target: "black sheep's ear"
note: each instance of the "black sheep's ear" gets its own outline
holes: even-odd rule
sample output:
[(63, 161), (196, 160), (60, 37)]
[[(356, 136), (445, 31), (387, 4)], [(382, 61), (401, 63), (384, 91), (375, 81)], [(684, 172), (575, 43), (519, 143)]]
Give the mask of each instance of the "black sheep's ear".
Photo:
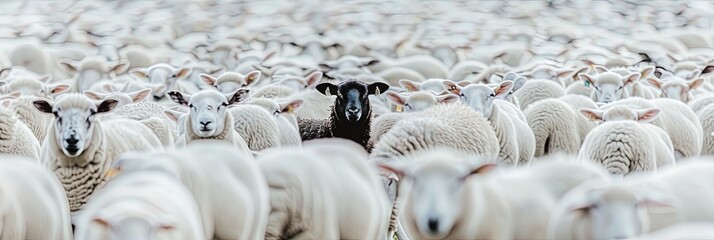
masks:
[(384, 83), (378, 82), (377, 82), (369, 85), (368, 86), (368, 94), (373, 95), (379, 95), (389, 89), (389, 85)]
[(315, 88), (321, 93), (327, 96), (333, 95), (337, 93), (338, 92), (338, 88), (336, 85), (329, 83), (320, 83), (322, 84), (318, 84)]

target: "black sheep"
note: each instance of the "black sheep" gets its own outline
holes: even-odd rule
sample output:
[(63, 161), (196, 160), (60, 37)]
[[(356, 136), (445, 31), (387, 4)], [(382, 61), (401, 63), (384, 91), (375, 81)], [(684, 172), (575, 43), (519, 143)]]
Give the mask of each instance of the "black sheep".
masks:
[(369, 85), (357, 80), (351, 79), (335, 85), (330, 83), (323, 83), (316, 86), (318, 91), (327, 96), (336, 95), (336, 96), (329, 119), (307, 119), (297, 118), (301, 136), (303, 141), (314, 139), (335, 137), (349, 139), (367, 148), (367, 143), (370, 137), (370, 129), (372, 117), (372, 111), (368, 95), (378, 95), (388, 90), (389, 86), (384, 83), (376, 82)]

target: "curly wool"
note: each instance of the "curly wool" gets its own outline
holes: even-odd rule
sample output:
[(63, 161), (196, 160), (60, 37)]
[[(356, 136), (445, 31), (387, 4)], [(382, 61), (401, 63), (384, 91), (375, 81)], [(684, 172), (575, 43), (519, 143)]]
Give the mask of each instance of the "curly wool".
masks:
[(405, 118), (401, 120), (376, 143), (370, 158), (380, 161), (389, 161), (395, 158), (420, 150), (440, 147), (453, 149), (477, 155), (496, 157), (499, 152), (498, 140), (495, 133), (484, 118), (469, 107), (459, 104), (442, 104), (419, 112), (406, 114)]
[(602, 164), (611, 174), (624, 175), (637, 171), (656, 171), (657, 168), (655, 148), (662, 147), (656, 145), (648, 132), (638, 123), (634, 121), (618, 121), (614, 122), (606, 122), (592, 130), (585, 139), (577, 159), (584, 161), (593, 161)]
[(12, 102), (12, 109), (14, 109), (16, 117), (24, 123), (31, 131), (40, 144), (44, 141), (47, 134), (48, 125), (52, 122), (53, 118), (49, 115), (43, 114), (35, 110), (32, 102), (34, 99), (34, 97), (28, 96), (21, 96)]
[(529, 80), (517, 91), (513, 94), (517, 97), (520, 106), (522, 110), (527, 110), (528, 106), (536, 102), (544, 99), (555, 98), (565, 96), (565, 89), (561, 85), (551, 80), (547, 80), (537, 79), (535, 80)]
[(581, 144), (581, 137), (579, 133), (579, 128), (577, 123), (580, 116), (573, 111), (570, 106), (560, 99), (545, 99), (535, 103), (524, 111), (528, 124), (531, 128), (535, 136), (536, 147), (534, 157), (539, 157), (548, 154), (558, 152), (562, 152), (570, 154), (577, 154)]
[[(698, 113), (698, 117), (702, 125), (703, 131), (705, 133), (709, 133), (714, 132), (714, 104), (711, 104), (701, 109)], [(714, 134), (704, 134), (701, 155), (714, 155)]]
[(228, 112), (233, 116), (234, 122), (235, 130), (246, 142), (249, 148), (254, 151), (264, 150), (268, 148), (280, 146), (280, 135), (278, 127), (274, 117), (261, 107), (252, 105), (239, 105), (228, 109)]
[[(141, 101), (136, 103), (125, 105), (118, 108), (112, 112), (111, 116), (114, 117), (132, 119), (140, 121), (149, 127), (156, 135), (160, 140), (164, 146), (174, 145), (174, 139), (177, 139), (179, 135), (176, 122), (169, 120), (163, 113), (164, 110), (169, 110), (166, 106), (150, 101)], [(157, 119), (151, 119), (153, 118), (159, 118)]]
[(191, 127), (192, 123), (190, 116), (186, 115), (184, 119), (184, 133), (177, 139), (176, 146), (178, 147), (185, 146), (191, 142), (197, 140), (215, 140), (226, 141), (231, 143), (235, 146), (244, 151), (249, 151), (249, 148), (246, 142), (235, 130), (233, 115), (227, 113), (224, 119), (225, 122), (223, 131), (213, 136), (204, 138), (197, 135), (193, 132)]
[(38, 159), (41, 147), (39, 143), (28, 127), (14, 116), (14, 113), (7, 109), (0, 109), (0, 153), (24, 156), (34, 159)]
[(40, 161), (55, 173), (64, 187), (69, 201), (70, 211), (74, 212), (80, 210), (95, 191), (102, 188), (110, 178), (107, 174), (109, 168), (116, 158), (124, 152), (149, 150), (160, 148), (161, 144), (155, 136), (151, 138), (143, 137), (142, 132), (150, 132), (149, 128), (138, 122), (126, 119), (117, 119), (104, 122), (96, 120), (93, 125), (93, 133), (84, 152), (80, 155), (74, 158), (64, 155), (57, 143), (54, 126), (49, 129), (49, 133), (43, 145)]

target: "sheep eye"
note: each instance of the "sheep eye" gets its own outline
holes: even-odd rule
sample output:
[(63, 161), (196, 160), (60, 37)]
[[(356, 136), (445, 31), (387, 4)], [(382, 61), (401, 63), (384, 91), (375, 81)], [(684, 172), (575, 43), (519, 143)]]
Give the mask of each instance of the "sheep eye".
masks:
[(466, 98), (464, 94), (462, 93), (458, 95), (461, 96), (459, 97)]
[(494, 98), (495, 97), (495, 93), (494, 95), (493, 93), (489, 95), (489, 98)]
[(248, 85), (246, 84), (242, 84), (241, 87), (246, 87)]
[(178, 76), (175, 74), (171, 76), (173, 77), (171, 78), (176, 78)]
[(54, 111), (53, 114), (55, 117), (59, 118), (58, 111)]

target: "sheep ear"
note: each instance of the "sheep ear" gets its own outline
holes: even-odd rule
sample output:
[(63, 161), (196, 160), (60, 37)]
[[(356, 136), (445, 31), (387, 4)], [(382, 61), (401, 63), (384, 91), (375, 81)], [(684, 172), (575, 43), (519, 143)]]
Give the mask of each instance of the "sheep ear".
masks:
[(646, 67), (640, 71), (640, 79), (643, 79), (649, 76), (649, 75), (654, 73), (655, 69), (655, 67), (653, 66), (649, 66), (647, 67)]
[(698, 88), (704, 84), (704, 78), (699, 78), (692, 80), (687, 83), (689, 86), (690, 90)]
[(495, 93), (496, 96), (500, 96), (504, 94), (508, 94), (511, 90), (513, 87), (513, 83), (514, 82), (506, 80), (508, 81), (503, 81), (500, 85), (493, 89)]
[(130, 65), (131, 64), (127, 61), (120, 61), (111, 68), (110, 71), (116, 74), (121, 74), (125, 72), (129, 69)]
[(191, 95), (187, 95), (187, 93), (185, 97), (184, 94), (178, 91), (177, 91), (173, 90), (175, 91), (170, 91), (165, 94), (169, 95), (170, 99), (174, 102), (181, 105), (188, 106), (188, 104), (190, 101)]
[(512, 89), (514, 92), (518, 90), (525, 85), (526, 81), (526, 78), (521, 76), (520, 76), (513, 80), (514, 84), (514, 85)]
[(61, 83), (57, 83), (59, 84), (48, 84), (45, 86), (47, 91), (48, 95), (55, 95), (67, 92), (68, 91), (71, 89), (71, 84)]
[(653, 78), (649, 77), (651, 78), (647, 78), (647, 81), (653, 86), (659, 89), (661, 89), (662, 82), (660, 80)]
[(457, 85), (462, 87), (466, 87), (472, 84), (474, 84), (470, 81), (466, 80), (462, 80), (462, 81), (457, 82)]
[(218, 80), (214, 77), (210, 75), (206, 74), (200, 74), (199, 77), (204, 83), (210, 86), (215, 86), (216, 80)]
[(624, 81), (624, 85), (629, 85), (633, 84), (639, 80), (640, 80), (641, 74), (639, 73), (633, 73), (625, 77)]
[(399, 180), (404, 178), (405, 174), (405, 172), (402, 166), (398, 166), (394, 164), (390, 164), (382, 162), (376, 162), (377, 167), (382, 170), (395, 174), (397, 178), (396, 180), (399, 181)]
[(436, 98), (439, 103), (446, 104), (450, 104), (458, 101), (459, 99), (459, 97), (455, 95), (451, 94), (444, 94), (446, 95), (437, 96)]
[(252, 71), (248, 73), (245, 77), (245, 80), (248, 86), (251, 86), (258, 82), (259, 82), (260, 79), (262, 74), (261, 71), (259, 71), (255, 70), (257, 71)]
[(385, 83), (380, 82), (377, 82), (370, 84), (367, 86), (369, 96), (370, 95), (379, 95), (384, 92), (385, 92), (389, 89), (389, 85)]
[(53, 112), (53, 107), (51, 101), (44, 99), (38, 99), (33, 101), (33, 105), (38, 111), (43, 113), (52, 114)]
[(462, 89), (458, 84), (450, 80), (445, 80), (441, 82), (443, 83), (442, 84), (446, 90), (447, 91), (454, 94), (460, 94), (460, 93)]
[(481, 164), (473, 167), (467, 176), (479, 174), (484, 174), (490, 172), (496, 168), (498, 166), (495, 164), (491, 163), (487, 163), (485, 164)]
[(186, 77), (191, 73), (191, 69), (189, 68), (183, 67), (175, 71), (175, 74), (177, 79), (181, 79)]
[(106, 98), (106, 95), (93, 91), (89, 90), (86, 90), (82, 92), (84, 96), (85, 96), (93, 100), (99, 100), (104, 99), (105, 96)]
[(58, 65), (61, 70), (69, 74), (74, 74), (78, 71), (78, 67), (76, 62), (68, 59), (59, 59), (58, 61)]
[(279, 111), (282, 113), (294, 113), (298, 111), (302, 106), (304, 102), (304, 100), (299, 98), (298, 99), (294, 99), (289, 101), (284, 102), (280, 102), (278, 103), (281, 110)]
[(185, 114), (181, 112), (168, 109), (164, 110), (163, 109), (163, 114), (170, 120), (174, 122), (178, 122), (178, 119)]
[(115, 108), (118, 104), (118, 100), (113, 99), (109, 98), (111, 99), (106, 99), (101, 102), (98, 104), (97, 105), (97, 112), (95, 113), (106, 113), (110, 112), (115, 109)]
[(606, 67), (598, 65), (596, 66), (594, 66), (594, 70), (599, 74), (601, 74), (609, 71)]
[(225, 95), (228, 100), (228, 104), (231, 105), (242, 102), (246, 100), (250, 97), (250, 90), (246, 88), (242, 88), (240, 89), (239, 89), (233, 93), (227, 94)]
[(601, 110), (592, 109), (584, 108), (579, 110), (582, 116), (589, 120), (598, 122), (602, 121), (602, 114), (605, 112)]
[(111, 227), (110, 224), (107, 220), (100, 216), (97, 216), (92, 219), (92, 222), (100, 225), (106, 228), (110, 228)]
[(129, 71), (129, 74), (134, 77), (140, 80), (144, 80), (148, 79), (148, 69), (146, 68), (134, 68)]
[(403, 96), (393, 91), (387, 91), (386, 94), (387, 99), (396, 105), (402, 106), (400, 105), (405, 105), (406, 97)]
[(338, 87), (335, 85), (331, 83), (321, 83), (323, 84), (318, 84), (315, 88), (321, 93), (327, 96), (333, 95), (337, 93), (338, 91)]
[(710, 65), (708, 66), (707, 66), (701, 71), (700, 76), (706, 74), (714, 72), (714, 65)]
[(661, 111), (659, 108), (650, 108), (648, 109), (638, 110), (634, 112), (637, 114), (637, 121), (640, 122), (650, 122), (656, 119), (659, 115)]
[(40, 77), (39, 76), (38, 81), (45, 83), (49, 82), (52, 78), (52, 76), (50, 75), (44, 75)]
[(404, 79), (400, 80), (399, 81), (400, 86), (409, 92), (412, 92), (419, 91), (421, 84), (410, 80)]
[(323, 74), (322, 72), (318, 71), (312, 73), (306, 77), (306, 81), (309, 89), (315, 86), (322, 80)]
[(583, 80), (586, 84), (586, 86), (594, 86), (594, 77), (593, 77), (589, 75), (584, 73), (581, 73), (577, 75), (579, 79)]
[(132, 100), (133, 103), (136, 103), (141, 101), (145, 99), (151, 94), (152, 90), (149, 88), (144, 88), (144, 89), (134, 92), (128, 94)]

